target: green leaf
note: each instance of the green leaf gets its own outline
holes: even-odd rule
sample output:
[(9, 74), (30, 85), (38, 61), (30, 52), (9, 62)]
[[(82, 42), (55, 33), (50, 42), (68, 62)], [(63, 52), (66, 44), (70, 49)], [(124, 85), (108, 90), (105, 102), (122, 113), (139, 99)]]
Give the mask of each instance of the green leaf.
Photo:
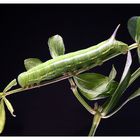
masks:
[(139, 96), (140, 96), (140, 88), (139, 88), (131, 95), (130, 96), (128, 99), (129, 101)]
[(131, 75), (131, 79), (130, 79), (128, 87), (139, 77), (140, 77), (140, 67)]
[(24, 62), (24, 63), (26, 70), (28, 70), (42, 63), (42, 61), (40, 59), (36, 58), (27, 58), (29, 59), (25, 59)]
[(140, 44), (140, 16), (135, 16), (131, 18), (128, 20), (128, 30), (131, 36), (134, 40), (136, 42), (139, 44)]
[(130, 95), (128, 99), (124, 102), (116, 109), (111, 113), (104, 117), (104, 118), (108, 118), (114, 115), (115, 114), (125, 106), (128, 102), (137, 97), (140, 96), (140, 88), (138, 89), (131, 95)]
[(48, 41), (48, 44), (51, 56), (53, 57), (51, 58), (54, 58), (58, 56), (63, 55), (65, 52), (65, 48), (62, 37), (60, 35), (57, 35), (50, 37)]
[(5, 109), (3, 99), (1, 99), (0, 102), (0, 134), (1, 134), (4, 128), (6, 119)]
[(16, 114), (15, 116), (13, 112), (15, 111), (14, 110), (12, 104), (10, 103), (8, 99), (7, 100), (5, 96), (3, 99), (8, 109), (13, 117), (16, 117)]
[(15, 78), (14, 80), (13, 80), (7, 85), (3, 91), (5, 93), (12, 88), (12, 87), (17, 85), (17, 82)]
[(95, 73), (83, 73), (85, 74), (81, 74), (75, 77), (74, 78), (76, 84), (81, 93), (88, 99), (91, 100), (95, 100), (107, 97), (111, 95), (114, 90), (115, 90), (117, 86), (117, 82), (113, 81), (114, 80), (110, 81), (109, 77), (107, 77), (103, 75)]
[(117, 73), (115, 68), (116, 67), (112, 66), (112, 69), (109, 75), (109, 77), (110, 81), (114, 80), (116, 76)]
[(130, 67), (132, 63), (132, 57), (130, 51), (129, 51), (127, 55), (127, 58), (124, 70), (120, 81), (120, 84), (124, 81), (129, 74), (130, 70)]
[(104, 107), (103, 112), (105, 115), (108, 113), (115, 107), (119, 100), (122, 95), (127, 88), (128, 87), (131, 75), (130, 74), (130, 67), (132, 63), (132, 59), (130, 51), (129, 53), (128, 51), (127, 58), (125, 66), (124, 71), (119, 84), (117, 88), (114, 93), (109, 100), (106, 106)]

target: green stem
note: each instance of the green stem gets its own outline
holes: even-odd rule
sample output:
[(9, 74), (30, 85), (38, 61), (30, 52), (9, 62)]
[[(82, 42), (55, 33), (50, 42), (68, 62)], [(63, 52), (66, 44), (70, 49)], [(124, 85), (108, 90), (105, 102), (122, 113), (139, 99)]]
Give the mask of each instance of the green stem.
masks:
[(20, 92), (27, 90), (29, 89), (19, 88), (18, 88), (13, 90), (12, 90), (5, 93), (5, 97), (6, 96)]
[(106, 118), (105, 119), (110, 117), (117, 113), (120, 109), (121, 110), (124, 105), (130, 101), (128, 100), (127, 100), (113, 112), (108, 115), (102, 117), (102, 118)]
[(122, 110), (122, 107), (128, 103), (128, 102), (137, 97), (140, 95), (140, 88), (138, 88), (134, 93), (129, 96), (127, 100), (123, 103), (114, 111), (108, 115), (104, 116), (102, 114), (103, 117), (101, 118), (108, 118), (112, 116), (117, 113), (121, 108)]
[(68, 75), (69, 76), (65, 75), (63, 76), (52, 80), (39, 84), (41, 85), (37, 85), (25, 88), (19, 88), (6, 92), (5, 95), (6, 96), (16, 93), (29, 90), (32, 89), (38, 88), (41, 87), (54, 83), (58, 82), (62, 80), (68, 79), (70, 76)]
[(131, 79), (130, 79), (128, 87), (140, 76), (140, 67), (131, 75)]
[(100, 112), (97, 111), (93, 118), (93, 120), (91, 128), (89, 133), (88, 136), (94, 136), (98, 126), (100, 122), (102, 117), (100, 113)]
[(70, 86), (71, 84), (71, 89), (73, 92), (75, 96), (82, 105), (93, 115), (97, 112), (92, 108), (92, 107), (87, 104), (85, 100), (81, 97), (77, 89), (77, 87), (74, 82), (72, 78), (69, 78)]
[(130, 50), (134, 49), (138, 47), (138, 44), (136, 43), (129, 45), (128, 49)]

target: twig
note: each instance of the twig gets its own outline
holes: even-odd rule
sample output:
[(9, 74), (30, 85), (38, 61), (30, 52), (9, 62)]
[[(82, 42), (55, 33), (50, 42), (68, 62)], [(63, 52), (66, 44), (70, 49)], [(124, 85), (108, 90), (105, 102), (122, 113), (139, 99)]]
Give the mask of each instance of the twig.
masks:
[(73, 92), (75, 96), (82, 105), (83, 105), (93, 116), (96, 112), (92, 107), (88, 105), (85, 101), (80, 95), (77, 89), (77, 87), (74, 82), (72, 78), (69, 78), (70, 86), (71, 84), (71, 89)]

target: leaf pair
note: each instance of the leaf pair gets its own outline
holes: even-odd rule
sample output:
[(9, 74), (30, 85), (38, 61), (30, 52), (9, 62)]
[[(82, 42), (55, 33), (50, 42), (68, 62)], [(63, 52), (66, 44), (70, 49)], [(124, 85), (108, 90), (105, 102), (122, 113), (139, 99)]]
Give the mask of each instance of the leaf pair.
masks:
[[(50, 37), (48, 41), (49, 51), (50, 49), (50, 54), (52, 57), (53, 58), (57, 57), (58, 56), (63, 55), (65, 51), (65, 48), (62, 37), (58, 35), (56, 35), (51, 37)], [(40, 59), (36, 58), (28, 58), (24, 60), (24, 64), (27, 71), (28, 70), (42, 63), (42, 61)]]
[(5, 104), (13, 117), (15, 117), (14, 112), (13, 114), (14, 110), (11, 103), (9, 101), (5, 96), (5, 93), (11, 89), (12, 87), (17, 85), (16, 79), (15, 79), (11, 81), (6, 87), (3, 91), (3, 93), (1, 93), (0, 106), (0, 132), (1, 134), (3, 130), (5, 125), (6, 117), (5, 109), (4, 104), (5, 102)]
[[(4, 96), (3, 99), (8, 109), (13, 117), (17, 116), (15, 114), (14, 116), (14, 112), (13, 114), (14, 110), (11, 103), (10, 103), (8, 99)], [(14, 80), (13, 80), (7, 85), (3, 91), (4, 94), (12, 88), (12, 87), (17, 85), (17, 82), (15, 78)]]
[(83, 95), (89, 100), (95, 100), (105, 98), (109, 96), (114, 92), (117, 87), (118, 83), (115, 81), (114, 80), (116, 73), (115, 75), (115, 71), (114, 66), (112, 69), (109, 77), (96, 73), (87, 73), (81, 74), (75, 77), (74, 78), (75, 82), (78, 87), (78, 88)]
[(1, 134), (4, 128), (6, 119), (6, 116), (4, 104), (5, 102), (5, 104), (13, 117), (15, 117), (14, 113), (13, 115), (14, 110), (11, 104), (7, 98), (5, 97), (3, 97), (0, 101), (0, 134)]

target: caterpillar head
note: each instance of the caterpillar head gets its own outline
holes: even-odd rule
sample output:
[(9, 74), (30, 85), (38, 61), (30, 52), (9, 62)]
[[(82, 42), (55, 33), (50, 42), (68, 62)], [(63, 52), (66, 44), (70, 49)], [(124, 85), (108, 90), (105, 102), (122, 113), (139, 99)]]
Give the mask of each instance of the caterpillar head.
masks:
[(26, 72), (22, 72), (24, 73), (19, 74), (18, 78), (18, 82), (21, 87), (23, 88), (27, 87), (27, 78), (28, 80)]

